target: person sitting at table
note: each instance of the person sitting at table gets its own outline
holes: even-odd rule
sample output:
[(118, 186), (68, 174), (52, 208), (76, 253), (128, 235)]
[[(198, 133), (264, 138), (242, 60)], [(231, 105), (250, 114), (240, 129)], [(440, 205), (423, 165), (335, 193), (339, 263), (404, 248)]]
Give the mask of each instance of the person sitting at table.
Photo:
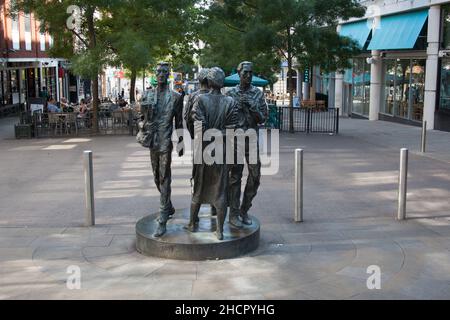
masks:
[(52, 98), (48, 101), (47, 106), (47, 108), (48, 112), (54, 113), (55, 112), (61, 112), (61, 109), (57, 106), (56, 101)]
[(122, 109), (126, 107), (128, 103), (121, 97), (118, 102), (118, 104)]
[(63, 97), (61, 97), (60, 106), (61, 109), (66, 112), (73, 112), (73, 108), (71, 107), (67, 101), (67, 99)]
[(81, 99), (80, 104), (79, 112), (78, 117), (81, 118), (85, 118), (88, 112), (88, 108), (86, 103), (84, 99)]

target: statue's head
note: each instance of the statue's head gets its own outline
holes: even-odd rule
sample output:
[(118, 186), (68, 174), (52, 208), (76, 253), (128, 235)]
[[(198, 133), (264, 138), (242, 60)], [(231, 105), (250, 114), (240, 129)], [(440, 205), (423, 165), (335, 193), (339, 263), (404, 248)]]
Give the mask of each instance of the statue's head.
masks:
[(159, 62), (156, 69), (156, 74), (158, 85), (163, 85), (167, 84), (168, 79), (170, 74), (170, 67), (169, 63), (165, 62)]
[(208, 68), (204, 68), (200, 70), (198, 76), (198, 80), (201, 85), (208, 85), (208, 81), (207, 77), (209, 69)]
[(240, 78), (240, 82), (241, 86), (247, 87), (251, 85), (251, 83), (253, 75), (253, 65), (251, 62), (247, 61), (243, 61), (238, 65), (237, 70)]
[(209, 69), (207, 76), (208, 84), (211, 88), (216, 89), (221, 89), (224, 85), (225, 78), (225, 74), (223, 70), (218, 67), (214, 67)]

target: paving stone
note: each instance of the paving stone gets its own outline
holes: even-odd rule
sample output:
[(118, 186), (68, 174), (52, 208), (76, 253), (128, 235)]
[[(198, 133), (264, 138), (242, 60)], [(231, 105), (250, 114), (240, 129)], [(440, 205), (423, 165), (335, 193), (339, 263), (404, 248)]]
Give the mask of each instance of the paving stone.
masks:
[(36, 238), (35, 236), (27, 237), (14, 237), (10, 236), (8, 237), (4, 236), (0, 236), (0, 248), (7, 248), (24, 247), (29, 246)]
[[(258, 217), (262, 223), (260, 247), (254, 252), (239, 258), (220, 261), (191, 262), (167, 260), (141, 256), (135, 250), (135, 222), (143, 216), (159, 210), (159, 194), (153, 184), (148, 154), (128, 136), (95, 137), (85, 144), (95, 151), (96, 179), (95, 183), (97, 226), (88, 228), (82, 227), (84, 206), (83, 179), (79, 172), (80, 148), (42, 152), (35, 149), (63, 143), (66, 139), (46, 139), (35, 141), (0, 140), (0, 170), (6, 163), (0, 188), (0, 298), (11, 299), (336, 299), (449, 299), (450, 219), (448, 211), (450, 195), (450, 162), (449, 133), (430, 132), (430, 152), (424, 155), (415, 152), (418, 144), (412, 138), (421, 129), (383, 122), (342, 119), (342, 132), (339, 136), (281, 134), (280, 170), (275, 176), (263, 176), (261, 187), (250, 213)], [(411, 147), (408, 201), (408, 221), (395, 221), (397, 189), (398, 149), (401, 144)], [(305, 168), (304, 223), (293, 223), (293, 150), (299, 147), (305, 148)], [(188, 207), (190, 202), (190, 187), (191, 161), (184, 162), (174, 157), (173, 170), (173, 203), (178, 208)], [(382, 290), (368, 290), (366, 285), (368, 265), (379, 265), (382, 272)], [(67, 290), (68, 265), (77, 265), (81, 268), (82, 290)]]
[(62, 233), (64, 234), (57, 234), (49, 236), (43, 236), (38, 238), (30, 244), (35, 247), (66, 247), (70, 246), (89, 247), (105, 247), (109, 245), (113, 239), (113, 235), (77, 235)]
[(164, 264), (152, 271), (147, 273), (146, 277), (152, 280), (160, 279), (162, 281), (169, 281), (190, 280), (197, 280), (197, 263), (193, 262), (194, 263), (184, 263), (182, 264), (174, 262), (168, 262)]

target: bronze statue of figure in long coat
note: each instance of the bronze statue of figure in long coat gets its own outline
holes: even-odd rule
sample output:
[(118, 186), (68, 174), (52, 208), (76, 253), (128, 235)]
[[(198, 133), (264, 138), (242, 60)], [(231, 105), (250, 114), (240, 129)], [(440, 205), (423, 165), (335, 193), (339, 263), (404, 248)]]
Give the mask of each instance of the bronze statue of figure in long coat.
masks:
[[(186, 122), (186, 127), (189, 132), (192, 140), (194, 138), (194, 121), (192, 116), (192, 110), (194, 105), (197, 101), (200, 95), (205, 94), (210, 92), (210, 88), (208, 82), (207, 75), (209, 70), (208, 68), (204, 68), (199, 71), (198, 80), (200, 85), (200, 89), (190, 94), (185, 110), (184, 114), (184, 118)], [(211, 206), (211, 215), (216, 217), (217, 213), (215, 209), (214, 206)], [(192, 176), (191, 179), (191, 184), (194, 176), (195, 176), (195, 172), (196, 166), (193, 166)]]
[[(201, 164), (194, 164), (195, 168), (193, 197), (192, 198), (190, 217), (190, 222), (187, 228), (192, 232), (196, 231), (198, 220), (198, 214), (201, 204), (210, 204), (217, 210), (217, 224), (216, 235), (219, 240), (223, 240), (223, 227), (225, 219), (228, 202), (228, 170), (226, 162), (225, 147), (225, 136), (227, 128), (233, 128), (237, 122), (238, 106), (236, 102), (230, 97), (225, 96), (220, 91), (224, 84), (225, 74), (220, 68), (214, 67), (209, 70), (207, 78), (211, 90), (210, 92), (199, 96), (193, 107), (191, 114), (192, 119), (195, 123), (195, 131), (200, 130), (204, 133), (210, 129), (220, 130), (222, 134), (221, 143), (215, 140), (211, 142), (202, 141), (202, 159)], [(215, 162), (211, 164), (206, 164), (203, 155), (203, 151), (213, 142), (217, 148), (222, 148), (222, 153), (223, 157), (221, 163)]]

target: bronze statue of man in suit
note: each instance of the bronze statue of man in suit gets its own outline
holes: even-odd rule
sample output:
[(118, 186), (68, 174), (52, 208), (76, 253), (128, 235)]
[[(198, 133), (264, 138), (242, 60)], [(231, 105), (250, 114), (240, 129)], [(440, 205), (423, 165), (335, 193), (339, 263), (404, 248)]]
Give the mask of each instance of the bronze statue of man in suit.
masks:
[[(180, 94), (170, 89), (168, 85), (168, 79), (170, 72), (169, 64), (163, 61), (157, 65), (156, 73), (157, 81), (157, 87), (146, 92), (141, 102), (141, 112), (144, 118), (140, 125), (140, 131), (137, 137), (138, 142), (150, 149), (151, 164), (155, 183), (157, 188), (160, 193), (160, 212), (157, 220), (158, 227), (154, 234), (154, 237), (161, 237), (166, 231), (166, 226), (168, 219), (176, 212), (171, 201), (171, 154), (173, 149), (172, 138), (174, 119), (176, 129), (183, 129), (183, 98)], [(181, 149), (179, 156), (183, 156), (183, 150)], [(179, 142), (182, 142), (182, 137), (179, 137)]]
[[(259, 154), (259, 148), (255, 151), (257, 152), (256, 163), (251, 163), (249, 153), (251, 150), (248, 140), (245, 141), (245, 158), (248, 168), (248, 177), (245, 188), (242, 203), (240, 205), (241, 186), (244, 164), (236, 164), (230, 165), (229, 198), (230, 213), (229, 222), (236, 227), (242, 227), (242, 224), (251, 225), (252, 222), (248, 215), (248, 211), (252, 205), (252, 201), (256, 195), (260, 184), (261, 168), (261, 164)], [(240, 79), (240, 84), (230, 90), (227, 95), (232, 97), (239, 104), (239, 108), (244, 115), (244, 121), (240, 124), (240, 128), (244, 130), (255, 129), (257, 136), (257, 145), (259, 144), (258, 131), (258, 126), (264, 123), (267, 117), (267, 105), (262, 91), (252, 85), (253, 69), (251, 62), (245, 61), (239, 64), (237, 69)]]

